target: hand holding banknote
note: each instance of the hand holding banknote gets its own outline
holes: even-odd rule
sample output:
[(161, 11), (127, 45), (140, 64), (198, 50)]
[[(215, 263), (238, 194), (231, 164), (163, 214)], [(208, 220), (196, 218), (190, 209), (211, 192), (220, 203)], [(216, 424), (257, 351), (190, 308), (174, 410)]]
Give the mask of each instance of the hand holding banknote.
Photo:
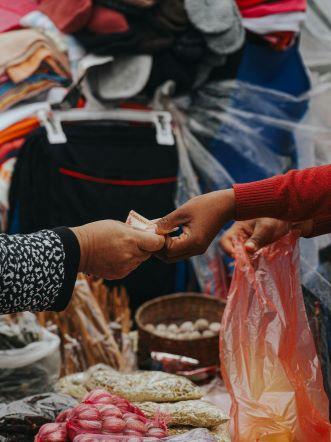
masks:
[(234, 217), (235, 204), (233, 189), (217, 191), (198, 196), (193, 198), (177, 209), (168, 215), (157, 221), (157, 233), (171, 230), (177, 227), (182, 227), (182, 233), (178, 236), (167, 236), (163, 250), (158, 256), (165, 261), (170, 263), (189, 258), (191, 256), (203, 254), (207, 249), (214, 238), (225, 224)]
[(78, 240), (80, 247), (80, 260), (79, 271), (91, 274), (111, 280), (124, 278), (152, 255), (163, 248), (165, 241), (164, 236), (158, 235), (151, 231), (142, 231), (120, 222), (108, 220), (87, 224), (83, 226), (72, 228)]

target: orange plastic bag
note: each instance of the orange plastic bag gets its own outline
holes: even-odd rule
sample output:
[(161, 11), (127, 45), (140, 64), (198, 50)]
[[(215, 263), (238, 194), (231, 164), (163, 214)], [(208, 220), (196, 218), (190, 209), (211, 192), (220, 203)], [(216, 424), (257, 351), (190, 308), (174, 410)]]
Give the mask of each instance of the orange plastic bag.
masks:
[(311, 332), (308, 325), (300, 283), (299, 266), (299, 251), (294, 234), (289, 234), (274, 244), (261, 250), (250, 260), (245, 252), (242, 243), (237, 243), (235, 272), (221, 326), (220, 351), (223, 377), (232, 399), (230, 430), (233, 442), (330, 442), (331, 429), (328, 419), (328, 400), (323, 388), (322, 375)]

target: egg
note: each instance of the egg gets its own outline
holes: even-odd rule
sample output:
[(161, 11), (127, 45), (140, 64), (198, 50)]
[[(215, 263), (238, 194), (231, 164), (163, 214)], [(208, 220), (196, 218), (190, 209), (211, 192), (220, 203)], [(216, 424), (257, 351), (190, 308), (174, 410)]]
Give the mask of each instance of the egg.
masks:
[(212, 337), (216, 336), (215, 335), (215, 333), (213, 331), (209, 330), (205, 330), (202, 332), (202, 336), (207, 338)]
[(201, 331), (205, 330), (209, 328), (209, 322), (205, 319), (201, 318), (197, 320), (194, 325), (195, 330), (200, 331)]
[(165, 331), (167, 330), (167, 326), (164, 324), (161, 323), (157, 325), (156, 330), (159, 331)]
[(177, 334), (171, 333), (172, 332), (167, 332), (165, 336), (167, 339), (175, 339), (177, 338)]
[(209, 325), (209, 329), (214, 332), (217, 333), (219, 332), (221, 327), (220, 323), (216, 322), (214, 322)]
[(145, 325), (145, 329), (150, 332), (153, 333), (155, 329), (155, 326), (152, 324), (150, 323)]
[(173, 323), (172, 325), (171, 323), (168, 327), (168, 332), (175, 333), (177, 333), (179, 328), (178, 328), (177, 324)]
[(190, 332), (194, 330), (194, 327), (193, 322), (189, 321), (185, 321), (185, 322), (181, 324), (180, 329), (181, 331), (186, 332)]
[(199, 331), (194, 331), (190, 333), (190, 339), (197, 339), (201, 338), (201, 333), (200, 335)]

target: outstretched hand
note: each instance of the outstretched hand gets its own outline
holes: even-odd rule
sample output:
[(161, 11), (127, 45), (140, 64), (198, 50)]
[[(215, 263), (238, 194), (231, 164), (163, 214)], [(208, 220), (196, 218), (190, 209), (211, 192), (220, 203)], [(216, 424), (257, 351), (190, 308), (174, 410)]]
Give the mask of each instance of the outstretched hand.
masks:
[(157, 221), (157, 226), (160, 231), (168, 230), (169, 231), (177, 227), (182, 227), (182, 235), (175, 237), (167, 236), (163, 250), (157, 255), (166, 262), (174, 262), (188, 258), (194, 255), (199, 255), (205, 252), (214, 238), (226, 222), (233, 218), (234, 214), (234, 194), (233, 190), (223, 190), (210, 193), (193, 198), (173, 212)]

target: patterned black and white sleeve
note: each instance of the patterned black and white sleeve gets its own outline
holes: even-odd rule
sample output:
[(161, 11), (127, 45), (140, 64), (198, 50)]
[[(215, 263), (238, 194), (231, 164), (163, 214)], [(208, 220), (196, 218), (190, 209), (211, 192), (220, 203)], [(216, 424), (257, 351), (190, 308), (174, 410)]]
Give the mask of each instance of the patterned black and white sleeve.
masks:
[(37, 233), (21, 235), (0, 235), (0, 314), (28, 311), (60, 311), (65, 309), (71, 298), (77, 274), (80, 257), (80, 250), (77, 238), (70, 229), (62, 227), (51, 230), (43, 230)]

